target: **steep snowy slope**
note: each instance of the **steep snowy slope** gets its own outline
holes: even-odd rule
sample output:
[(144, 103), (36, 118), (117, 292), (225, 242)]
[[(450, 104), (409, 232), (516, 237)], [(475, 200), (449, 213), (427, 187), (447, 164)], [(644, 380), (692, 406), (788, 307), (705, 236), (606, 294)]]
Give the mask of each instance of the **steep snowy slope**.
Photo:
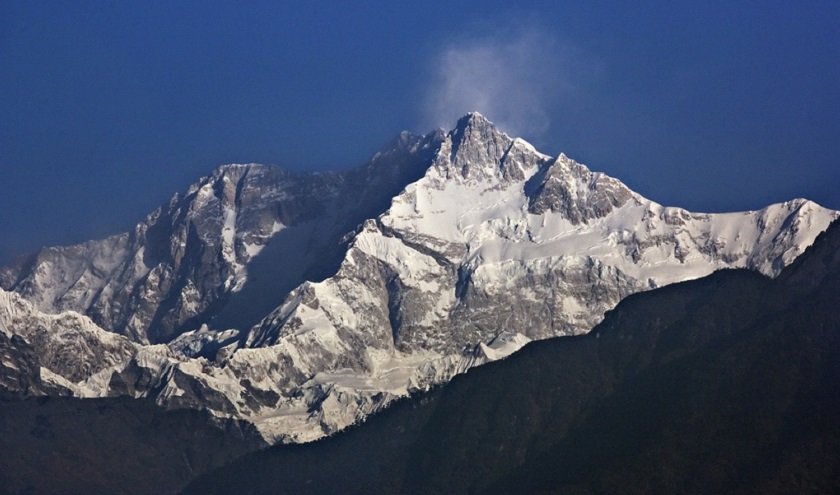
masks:
[[(617, 180), (592, 171), (564, 156), (549, 158), (521, 139), (509, 138), (479, 114), (469, 114), (449, 133), (438, 131), (420, 139), (404, 134), (366, 166), (344, 174), (295, 175), (262, 166), (224, 166), (140, 224), (134, 233), (69, 248), (48, 248), (29, 262), (0, 273), (0, 282), (48, 313), (70, 308), (135, 341), (104, 366), (95, 352), (86, 353), (92, 374), (73, 374), (72, 367), (54, 370), (76, 394), (147, 396), (168, 407), (206, 408), (215, 414), (252, 420), (268, 440), (303, 441), (318, 438), (358, 421), (402, 395), (443, 382), (473, 366), (504, 357), (533, 339), (585, 333), (626, 295), (679, 281), (701, 277), (721, 268), (745, 267), (773, 276), (798, 256), (838, 214), (806, 200), (795, 200), (747, 213), (699, 214), (660, 205), (637, 194)], [(100, 345), (121, 350), (130, 340), (107, 334)]]
[[(493, 339), (502, 327), (521, 329), (531, 338), (587, 332), (605, 311), (628, 293), (709, 274), (717, 268), (748, 267), (772, 276), (796, 257), (837, 214), (809, 201), (796, 200), (752, 212), (725, 214), (694, 214), (678, 208), (665, 208), (631, 191), (619, 181), (594, 172), (562, 155), (555, 160), (540, 154), (523, 141), (508, 138), (477, 113), (462, 120), (457, 128), (447, 137), (427, 174), (394, 199), (390, 209), (377, 220), (367, 222), (355, 239), (337, 276), (321, 284), (306, 284), (297, 294), (312, 293), (318, 302), (302, 306), (298, 294), (253, 333), (251, 343), (273, 342), (286, 326), (317, 318), (354, 328), (367, 325), (366, 334), (387, 328), (400, 349), (429, 348), (440, 350)], [(355, 315), (368, 321), (348, 320)]]
[(0, 288), (19, 293), (41, 310), (50, 313), (70, 310), (89, 315), (98, 325), (142, 343), (166, 343), (181, 334), (218, 318), (217, 328), (248, 328), (281, 302), (286, 293), (305, 280), (322, 278), (333, 273), (342, 254), (340, 238), (366, 218), (379, 214), (404, 185), (422, 175), (439, 139), (438, 133), (421, 138), (404, 132), (364, 166), (341, 173), (292, 173), (276, 167), (252, 164), (222, 166), (151, 214), (131, 232), (74, 246), (47, 248), (0, 271)]

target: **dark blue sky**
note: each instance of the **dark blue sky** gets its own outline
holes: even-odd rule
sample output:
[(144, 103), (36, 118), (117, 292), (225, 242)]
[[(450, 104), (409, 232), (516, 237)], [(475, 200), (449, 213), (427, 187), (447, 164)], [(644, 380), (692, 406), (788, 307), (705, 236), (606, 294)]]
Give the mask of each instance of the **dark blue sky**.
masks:
[(475, 109), (549, 153), (563, 152), (597, 170), (612, 174), (643, 194), (662, 203), (707, 211), (750, 209), (794, 197), (806, 197), (840, 209), (840, 2), (653, 2), (640, 6), (627, 2), (546, 2), (550, 6), (510, 7), (510, 2), (442, 2), (437, 4), (389, 2), (198, 2), (8, 2), (0, 4), (0, 261), (43, 245), (76, 242), (128, 229), (146, 213), (220, 163), (261, 161), (299, 169), (344, 168), (358, 164), (403, 128), (422, 133), (440, 125), (451, 126), (457, 116)]

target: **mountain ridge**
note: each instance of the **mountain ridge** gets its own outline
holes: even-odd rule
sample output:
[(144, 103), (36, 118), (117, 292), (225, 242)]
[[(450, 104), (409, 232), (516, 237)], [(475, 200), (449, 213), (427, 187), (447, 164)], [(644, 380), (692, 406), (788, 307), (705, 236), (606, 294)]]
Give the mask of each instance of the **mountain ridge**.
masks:
[[(42, 371), (54, 382), (83, 397), (126, 395), (150, 398), (168, 408), (206, 408), (220, 416), (251, 420), (269, 441), (309, 441), (338, 430), (382, 409), (395, 398), (442, 383), (474, 366), (506, 356), (532, 340), (587, 332), (626, 295), (732, 267), (745, 267), (775, 276), (801, 253), (838, 213), (808, 201), (788, 201), (750, 212), (704, 214), (660, 205), (630, 190), (621, 181), (593, 171), (562, 154), (552, 159), (523, 140), (505, 135), (483, 116), (473, 113), (462, 118), (454, 129), (416, 136), (404, 132), (361, 167), (346, 172), (303, 175), (257, 165), (223, 165), (147, 217), (132, 233), (71, 247), (46, 249), (28, 266), (2, 270), (0, 286), (33, 305), (27, 314), (36, 321), (53, 321), (42, 315), (75, 311), (90, 317), (91, 348), (97, 348), (98, 324), (121, 335), (122, 353), (108, 354), (106, 367), (94, 351), (83, 375), (69, 366)], [(54, 352), (67, 330), (59, 327), (40, 340), (40, 352)], [(45, 334), (28, 330), (27, 324), (7, 318), (0, 325), (26, 338)]]

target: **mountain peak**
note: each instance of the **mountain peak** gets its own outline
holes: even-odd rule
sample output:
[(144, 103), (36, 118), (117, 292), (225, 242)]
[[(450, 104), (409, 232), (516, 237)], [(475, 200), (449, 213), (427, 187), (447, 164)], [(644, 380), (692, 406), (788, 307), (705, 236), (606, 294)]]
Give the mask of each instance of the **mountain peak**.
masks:
[(454, 129), (447, 133), (446, 142), (440, 153), (436, 164), (443, 176), (447, 178), (456, 177), (466, 180), (488, 179), (499, 175), (503, 159), (513, 143), (513, 139), (495, 127), (495, 125), (478, 112), (472, 112), (467, 114), (458, 121)]
[(561, 153), (554, 162), (533, 176), (526, 186), (526, 192), (529, 196), (529, 212), (533, 214), (542, 214), (548, 211), (559, 212), (575, 226), (603, 217), (632, 199), (635, 193), (617, 179), (592, 171)]
[(459, 131), (464, 132), (468, 129), (483, 129), (490, 130), (501, 133), (496, 127), (494, 123), (492, 122), (479, 112), (474, 111), (466, 114), (458, 120), (454, 129), (453, 132), (457, 132)]
[(507, 142), (512, 139), (496, 127), (494, 123), (489, 120), (478, 112), (471, 112), (459, 119), (455, 127), (450, 133), (453, 137), (453, 142), (463, 141), (472, 137), (485, 139), (492, 137), (503, 137)]
[(265, 169), (274, 167), (273, 165), (269, 165), (251, 162), (253, 163), (232, 163), (222, 164), (213, 169), (211, 176), (218, 177), (228, 174), (239, 174), (254, 169)]
[(454, 135), (468, 135), (476, 133), (483, 134), (495, 134), (502, 135), (509, 139), (511, 139), (497, 127), (494, 123), (478, 112), (470, 112), (459, 119), (451, 132)]

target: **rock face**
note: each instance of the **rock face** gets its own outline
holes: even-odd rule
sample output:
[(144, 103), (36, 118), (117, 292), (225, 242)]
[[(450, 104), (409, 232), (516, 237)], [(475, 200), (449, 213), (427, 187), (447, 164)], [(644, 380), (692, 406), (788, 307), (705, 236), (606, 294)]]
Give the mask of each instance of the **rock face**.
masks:
[(40, 367), (37, 350), (19, 335), (0, 332), (0, 395), (10, 395), (16, 397), (26, 397), (36, 395), (69, 395), (69, 391), (50, 387), (45, 385), (41, 378)]
[[(223, 166), (147, 218), (132, 233), (67, 248), (50, 248), (0, 274), (2, 287), (31, 302), (33, 311), (56, 313), (69, 310), (88, 315), (94, 323), (122, 336), (112, 362), (88, 365), (93, 374), (73, 374), (72, 365), (49, 371), (65, 378), (64, 386), (83, 396), (122, 395), (151, 398), (168, 407), (208, 408), (216, 414), (251, 420), (268, 440), (301, 441), (314, 439), (358, 421), (399, 396), (443, 382), (470, 367), (508, 355), (531, 340), (587, 332), (626, 295), (733, 267), (749, 268), (774, 277), (812, 242), (839, 214), (802, 199), (743, 213), (699, 214), (660, 205), (633, 192), (618, 180), (593, 171), (561, 154), (557, 159), (539, 153), (527, 142), (504, 135), (480, 114), (469, 114), (450, 132), (437, 131), (421, 138), (403, 134), (363, 167), (343, 173), (294, 174), (271, 167), (252, 165)], [(16, 322), (11, 330), (31, 340), (35, 334)], [(83, 355), (100, 362), (95, 352)]]

